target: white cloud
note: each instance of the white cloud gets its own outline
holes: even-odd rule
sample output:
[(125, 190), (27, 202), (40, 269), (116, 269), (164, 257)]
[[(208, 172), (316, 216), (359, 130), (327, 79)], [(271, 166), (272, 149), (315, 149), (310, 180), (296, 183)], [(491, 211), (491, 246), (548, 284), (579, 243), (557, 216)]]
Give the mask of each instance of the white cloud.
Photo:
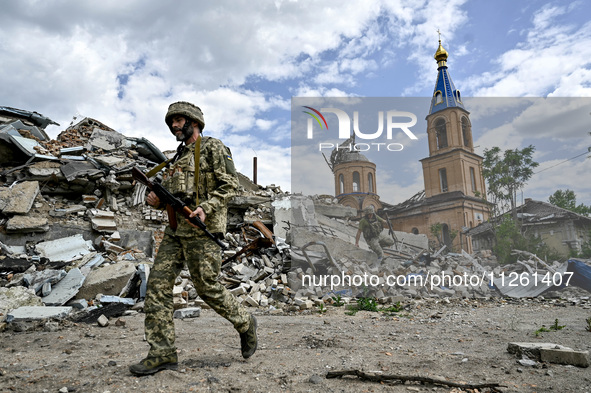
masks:
[(464, 88), (474, 92), (474, 96), (495, 96), (504, 97), (527, 96), (588, 96), (590, 90), (581, 77), (586, 73), (580, 69), (588, 68), (591, 64), (591, 23), (586, 23), (578, 28), (574, 25), (564, 25), (556, 22), (556, 18), (570, 12), (581, 12), (578, 8), (583, 4), (575, 4), (568, 8), (544, 6), (533, 15), (531, 26), (525, 30), (525, 40), (518, 43), (517, 47), (501, 54), (496, 62), (496, 70), (468, 78), (464, 84)]

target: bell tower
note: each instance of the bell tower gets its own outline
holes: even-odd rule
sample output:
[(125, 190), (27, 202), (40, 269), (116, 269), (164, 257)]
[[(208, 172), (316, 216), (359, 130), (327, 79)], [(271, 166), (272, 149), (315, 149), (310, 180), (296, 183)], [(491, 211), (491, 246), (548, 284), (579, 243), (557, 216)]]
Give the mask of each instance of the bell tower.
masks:
[(439, 46), (434, 57), (438, 65), (438, 73), (429, 113), (426, 118), (429, 150), (429, 157), (421, 160), (423, 168), (425, 189), (425, 197), (427, 198), (450, 192), (460, 192), (465, 196), (480, 198), (485, 195), (485, 184), (481, 171), (482, 157), (474, 153), (471, 124), (469, 114), (464, 105), (460, 92), (455, 86), (449, 74), (447, 64), (448, 53), (443, 47), (439, 39)]

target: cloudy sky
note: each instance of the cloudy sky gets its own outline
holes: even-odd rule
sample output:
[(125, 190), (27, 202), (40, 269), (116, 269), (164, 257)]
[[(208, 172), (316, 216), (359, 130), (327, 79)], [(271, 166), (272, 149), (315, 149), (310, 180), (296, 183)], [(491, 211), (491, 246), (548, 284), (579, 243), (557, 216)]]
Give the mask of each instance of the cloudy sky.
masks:
[[(291, 97), (431, 97), (438, 68), (433, 58), (439, 36), (450, 55), (448, 62), (451, 78), (464, 97), (591, 97), (591, 3), (584, 1), (469, 1), (465, 0), (253, 1), (186, 1), (127, 0), (123, 1), (3, 0), (0, 15), (0, 85), (3, 93), (0, 105), (36, 111), (61, 124), (46, 129), (53, 138), (76, 117), (92, 117), (129, 136), (145, 136), (165, 151), (177, 146), (162, 120), (169, 104), (182, 99), (196, 103), (203, 109), (206, 121), (205, 133), (222, 139), (232, 149), (238, 170), (251, 176), (253, 155), (258, 157), (258, 179), (260, 184), (279, 184), (283, 190), (291, 190)], [(475, 143), (480, 150), (497, 145), (504, 149), (535, 145), (538, 170), (523, 194), (543, 201), (558, 188), (575, 190), (579, 201), (591, 205), (590, 161), (585, 153), (591, 144), (591, 116), (579, 118), (580, 127), (567, 131), (522, 132), (515, 122), (495, 129), (473, 129)], [(423, 189), (419, 160), (429, 155), (423, 129), (415, 157), (406, 157), (406, 164), (396, 177), (378, 172), (378, 189), (388, 190), (389, 196), (381, 196), (388, 203), (398, 203)], [(481, 108), (469, 108), (474, 122)], [(328, 184), (325, 192), (332, 193), (332, 184)]]

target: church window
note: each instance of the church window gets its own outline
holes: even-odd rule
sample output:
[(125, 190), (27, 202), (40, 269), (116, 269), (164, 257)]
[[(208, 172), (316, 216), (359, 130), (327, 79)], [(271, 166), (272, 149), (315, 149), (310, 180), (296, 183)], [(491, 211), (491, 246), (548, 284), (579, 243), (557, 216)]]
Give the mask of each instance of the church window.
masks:
[(340, 174), (339, 177), (339, 186), (340, 194), (343, 194), (344, 192), (344, 178), (343, 174)]
[(435, 96), (435, 105), (439, 104), (443, 102), (443, 100), (441, 91), (436, 91)]
[(444, 168), (439, 169), (440, 188), (441, 192), (447, 192), (448, 190), (448, 184), (447, 182), (446, 169)]
[(463, 138), (464, 146), (470, 147), (470, 128), (468, 120), (466, 117), (462, 117), (461, 121), (461, 125)]
[(455, 91), (456, 97), (456, 99), (461, 102), (461, 95), (459, 90), (457, 90)]
[(473, 167), (470, 167), (470, 175), (472, 190), (473, 192), (477, 191), (476, 185), (475, 170)]
[(368, 192), (372, 193), (374, 192), (373, 179), (373, 175), (372, 173), (368, 173)]
[(354, 173), (353, 171), (353, 192), (359, 192), (360, 190), (360, 177), (359, 172), (355, 171)]
[(448, 146), (445, 120), (442, 118), (436, 119), (435, 126), (437, 142), (437, 148), (439, 149), (444, 148)]

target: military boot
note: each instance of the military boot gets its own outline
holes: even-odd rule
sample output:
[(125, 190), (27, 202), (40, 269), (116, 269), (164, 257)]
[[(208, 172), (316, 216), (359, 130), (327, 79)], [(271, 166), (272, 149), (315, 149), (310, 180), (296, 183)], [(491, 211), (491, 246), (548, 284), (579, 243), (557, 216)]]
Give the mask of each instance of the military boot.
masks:
[(129, 367), (130, 372), (135, 375), (149, 375), (154, 374), (162, 370), (169, 369), (176, 370), (178, 365), (178, 358), (176, 353), (167, 356), (151, 357), (147, 357), (139, 362), (138, 364), (134, 364)]
[(251, 313), (250, 318), (250, 324), (248, 329), (245, 333), (240, 333), (241, 345), (241, 349), (243, 358), (247, 359), (252, 356), (255, 352), (257, 348), (257, 332), (256, 334), (257, 326), (257, 322), (255, 317)]

